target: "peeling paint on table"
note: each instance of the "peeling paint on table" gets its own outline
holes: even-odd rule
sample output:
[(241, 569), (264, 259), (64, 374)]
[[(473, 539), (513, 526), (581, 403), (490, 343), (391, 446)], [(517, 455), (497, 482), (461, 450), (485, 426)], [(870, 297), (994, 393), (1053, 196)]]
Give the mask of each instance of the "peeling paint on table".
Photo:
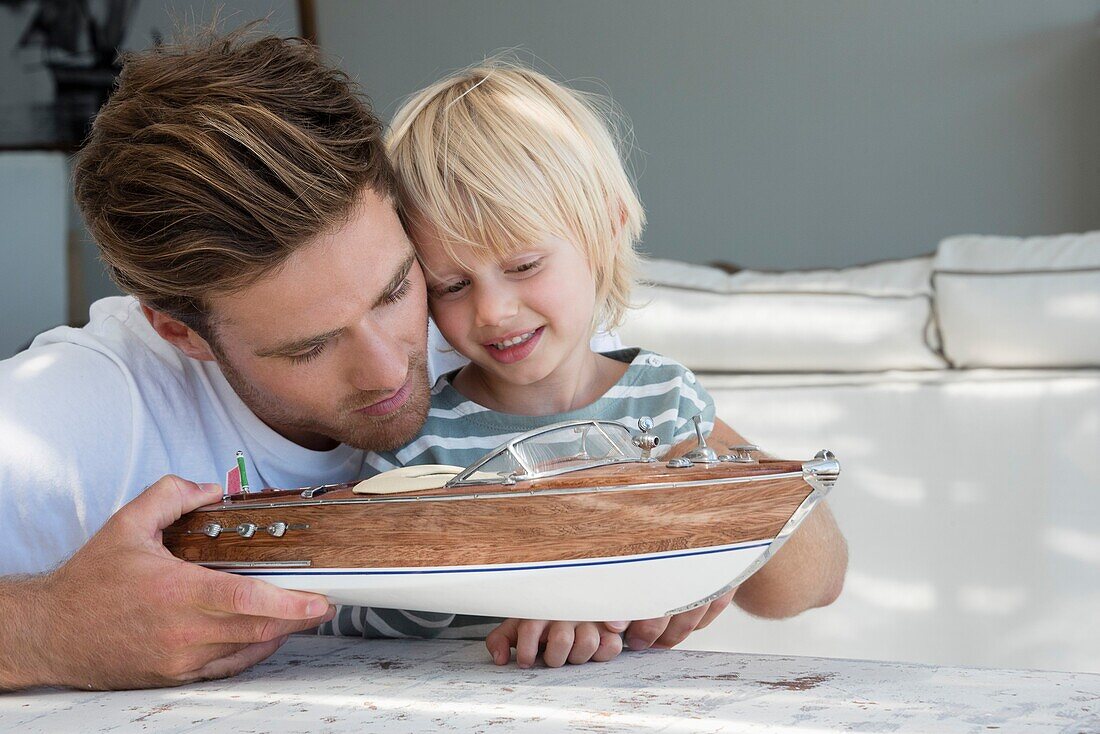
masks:
[(277, 654), (236, 678), (161, 690), (94, 693), (45, 689), (0, 696), (0, 730), (26, 732), (195, 732), (232, 731), (239, 734), (317, 732), (691, 732), (1016, 732), (1100, 733), (1100, 674), (955, 668), (897, 663), (674, 650), (625, 652), (612, 662), (550, 669), (493, 666), (482, 643), (443, 641), (373, 641), (295, 635)]

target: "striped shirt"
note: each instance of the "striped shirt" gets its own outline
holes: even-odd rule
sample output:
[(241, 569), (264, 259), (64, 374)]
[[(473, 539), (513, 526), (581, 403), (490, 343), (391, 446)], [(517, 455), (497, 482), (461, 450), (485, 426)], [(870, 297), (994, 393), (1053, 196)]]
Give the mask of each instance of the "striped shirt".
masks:
[[(429, 415), (418, 437), (394, 452), (367, 452), (366, 463), (372, 474), (408, 465), (445, 464), (466, 467), (523, 432), (559, 422), (586, 419), (617, 420), (635, 431), (638, 419), (648, 415), (653, 421), (652, 433), (661, 439), (653, 455), (660, 459), (672, 446), (695, 437), (693, 416), (700, 415), (700, 428), (706, 436), (712, 431), (716, 414), (713, 399), (697, 381), (693, 373), (675, 360), (642, 349), (624, 349), (604, 355), (630, 365), (615, 385), (593, 403), (577, 410), (541, 416), (530, 416), (495, 412), (469, 400), (451, 385), (455, 372), (441, 376), (433, 387)], [(340, 607), (335, 618), (321, 627), (321, 633), (369, 637), (411, 637), (465, 639), (483, 639), (501, 620), (494, 618), (374, 608)]]

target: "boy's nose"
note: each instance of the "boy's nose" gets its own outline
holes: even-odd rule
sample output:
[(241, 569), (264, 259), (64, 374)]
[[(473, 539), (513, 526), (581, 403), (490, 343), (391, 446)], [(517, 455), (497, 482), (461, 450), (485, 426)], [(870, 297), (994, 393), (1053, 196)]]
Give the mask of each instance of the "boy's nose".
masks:
[(493, 285), (491, 286), (478, 288), (475, 293), (476, 323), (477, 327), (491, 327), (500, 325), (518, 313), (518, 302), (511, 289), (506, 286)]

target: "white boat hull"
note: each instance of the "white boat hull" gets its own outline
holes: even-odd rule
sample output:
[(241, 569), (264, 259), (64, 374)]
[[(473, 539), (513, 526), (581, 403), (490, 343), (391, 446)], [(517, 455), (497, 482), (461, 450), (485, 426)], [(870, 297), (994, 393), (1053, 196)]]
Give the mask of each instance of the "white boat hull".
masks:
[(614, 620), (658, 617), (698, 605), (745, 578), (774, 542), (772, 540), (667, 553), (532, 564), (386, 569), (264, 569), (236, 571), (287, 588), (324, 594), (334, 603), (340, 604), (503, 617), (575, 620)]

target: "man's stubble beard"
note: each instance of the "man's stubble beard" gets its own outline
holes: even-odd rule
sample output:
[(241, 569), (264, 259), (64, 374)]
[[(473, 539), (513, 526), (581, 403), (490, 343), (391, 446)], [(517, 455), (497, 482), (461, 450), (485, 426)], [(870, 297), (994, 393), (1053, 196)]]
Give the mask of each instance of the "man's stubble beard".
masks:
[(384, 416), (367, 416), (353, 412), (383, 399), (386, 395), (361, 393), (339, 401), (337, 415), (324, 420), (311, 416), (297, 415), (275, 396), (258, 389), (242, 375), (221, 351), (214, 347), (219, 367), (226, 380), (249, 409), (266, 425), (290, 440), (287, 431), (311, 433), (363, 450), (378, 451), (391, 451), (409, 442), (419, 431), (427, 417), (430, 406), (430, 390), (425, 352), (410, 354), (408, 371), (411, 381), (410, 395), (405, 404), (397, 410)]

